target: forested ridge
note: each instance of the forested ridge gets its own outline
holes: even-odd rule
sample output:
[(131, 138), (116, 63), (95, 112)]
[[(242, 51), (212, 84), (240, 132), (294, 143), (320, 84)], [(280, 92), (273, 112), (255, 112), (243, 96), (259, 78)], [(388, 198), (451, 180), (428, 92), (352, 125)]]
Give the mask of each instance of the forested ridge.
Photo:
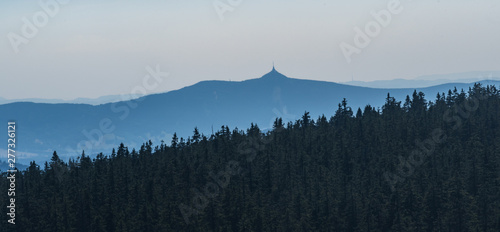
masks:
[(285, 231), (500, 231), (500, 91), (492, 86), (483, 87), (478, 84), (466, 92), (454, 90), (438, 94), (433, 101), (426, 100), (423, 94), (415, 92), (405, 99), (394, 99), (388, 94), (385, 105), (378, 110), (368, 105), (363, 109), (351, 110), (346, 100), (331, 109), (325, 109), (325, 113), (334, 116), (313, 118), (307, 112), (296, 122), (284, 122), (279, 117), (275, 121), (273, 130), (264, 133), (254, 123), (247, 130), (231, 129), (225, 126), (207, 137), (195, 130), (190, 138), (173, 138), (160, 144), (145, 143), (137, 150), (128, 148), (123, 143), (109, 154), (83, 154), (64, 163), (55, 152), (50, 162), (40, 165), (32, 162), (27, 170), (16, 174), (16, 225), (7, 224), (8, 183), (7, 173), (3, 173), (0, 182), (1, 231)]

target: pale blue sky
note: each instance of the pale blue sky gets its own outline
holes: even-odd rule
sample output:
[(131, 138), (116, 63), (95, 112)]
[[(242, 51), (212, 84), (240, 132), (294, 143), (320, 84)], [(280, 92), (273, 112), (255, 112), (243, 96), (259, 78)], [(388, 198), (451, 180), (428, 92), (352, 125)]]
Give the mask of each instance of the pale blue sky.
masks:
[(274, 60), (278, 70), (290, 77), (340, 82), (349, 81), (353, 73), (356, 80), (367, 81), (381, 79), (408, 78), (429, 74), (449, 73), (500, 69), (500, 5), (496, 0), (401, 0), (402, 12), (392, 16), (390, 24), (382, 29), (360, 53), (351, 56), (352, 62), (347, 62), (339, 46), (343, 41), (352, 45), (356, 27), (362, 28), (374, 19), (370, 12), (387, 9), (388, 0), (355, 1), (297, 0), (244, 0), (230, 12), (226, 12), (221, 22), (211, 0), (173, 1), (148, 0), (120, 1), (74, 0), (60, 6), (59, 11), (25, 44), (20, 44), (16, 54), (8, 37), (9, 33), (15, 33), (22, 36), (23, 16), (33, 22), (33, 16), (43, 10), (37, 1), (11, 1), (0, 1), (0, 98), (57, 98), (68, 99), (130, 93), (147, 74), (146, 67), (160, 65), (162, 71), (170, 74), (153, 92), (162, 92), (179, 88), (209, 79), (236, 81), (259, 77), (269, 71)]

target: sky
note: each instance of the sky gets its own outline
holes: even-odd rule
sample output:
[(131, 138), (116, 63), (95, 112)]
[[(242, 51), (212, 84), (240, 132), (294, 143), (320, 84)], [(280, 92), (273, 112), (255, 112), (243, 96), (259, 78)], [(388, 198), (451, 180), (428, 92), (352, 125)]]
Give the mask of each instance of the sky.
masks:
[(357, 1), (323, 0), (196, 0), (184, 1), (162, 0), (106, 0), (60, 0), (24, 1), (5, 0), (0, 2), (0, 97), (9, 99), (32, 98), (53, 98), (69, 100), (80, 97), (93, 98), (107, 95), (164, 92), (181, 88), (205, 80), (225, 80), (238, 81), (260, 77), (271, 70), (274, 61), (277, 70), (290, 77), (338, 82), (385, 80), (400, 78), (412, 78), (423, 75), (495, 70), (500, 70), (500, 3), (496, 0), (361, 0)]

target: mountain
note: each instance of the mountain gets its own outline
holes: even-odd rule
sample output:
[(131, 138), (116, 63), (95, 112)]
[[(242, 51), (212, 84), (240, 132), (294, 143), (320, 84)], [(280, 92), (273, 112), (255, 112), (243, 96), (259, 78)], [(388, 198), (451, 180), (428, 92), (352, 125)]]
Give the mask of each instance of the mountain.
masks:
[(7, 99), (0, 97), (0, 105), (5, 104), (18, 102), (22, 102), (45, 103), (50, 103), (52, 104), (63, 103), (84, 104), (97, 105), (122, 101), (125, 101), (135, 99), (142, 96), (136, 96), (132, 94), (127, 95), (126, 94), (122, 95), (112, 95), (104, 96), (96, 98), (77, 98), (72, 100), (52, 99), (35, 98), (15, 99)]
[[(272, 123), (276, 117), (282, 117), (285, 122), (297, 120), (305, 111), (309, 111), (313, 119), (326, 112), (328, 117), (334, 114), (343, 98), (347, 99), (349, 105), (355, 110), (359, 107), (363, 108), (368, 104), (377, 107), (382, 106), (388, 92), (399, 101), (404, 101), (406, 95), (411, 95), (415, 89), (381, 89), (351, 86), (337, 83), (288, 78), (274, 69), (260, 78), (238, 82), (218, 81), (203, 81), (191, 86), (165, 93), (150, 95), (133, 100), (97, 105), (63, 103), (59, 104), (35, 103), (23, 102), (0, 105), (0, 121), (16, 120), (17, 124), (17, 149), (20, 155), (17, 161), (25, 163), (34, 160), (38, 163), (48, 160), (55, 149), (62, 158), (77, 157), (84, 150), (87, 155), (94, 155), (99, 152), (108, 152), (117, 144), (122, 142), (133, 148), (138, 148), (145, 141), (151, 140), (155, 144), (160, 144), (162, 140), (169, 144), (174, 133), (185, 138), (193, 134), (193, 128), (198, 127), (200, 133), (208, 134), (226, 124), (231, 128), (248, 128), (253, 121), (262, 129), (272, 128)], [(473, 84), (455, 83), (416, 89), (425, 93), (428, 99), (434, 99), (438, 92), (445, 92), (455, 87), (467, 90)], [(482, 84), (499, 85), (499, 81), (483, 81)], [(0, 133), (0, 140), (7, 141), (6, 133)]]
[(430, 75), (422, 76), (418, 77), (414, 79), (399, 79), (387, 80), (367, 81), (369, 82), (361, 81), (353, 81), (345, 82), (345, 84), (356, 86), (378, 88), (421, 88), (445, 84), (452, 83), (471, 83), (478, 82), (486, 80), (493, 80), (500, 81), (500, 71), (473, 71), (475, 72), (470, 72), (447, 74)]

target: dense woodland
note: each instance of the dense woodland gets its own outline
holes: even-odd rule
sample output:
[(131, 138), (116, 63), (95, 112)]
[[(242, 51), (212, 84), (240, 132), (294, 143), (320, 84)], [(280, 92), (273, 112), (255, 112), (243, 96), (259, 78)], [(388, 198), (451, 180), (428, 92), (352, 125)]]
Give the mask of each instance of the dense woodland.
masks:
[(6, 211), (8, 183), (4, 172), (0, 182), (1, 231), (234, 231), (500, 231), (500, 92), (494, 87), (477, 85), (465, 92), (454, 90), (440, 94), (432, 101), (426, 100), (423, 94), (415, 92), (400, 102), (388, 95), (384, 106), (379, 109), (367, 106), (363, 109), (352, 110), (346, 101), (325, 111), (330, 117), (311, 118), (307, 112), (296, 122), (283, 122), (280, 118), (276, 119), (273, 130), (263, 133), (256, 124), (245, 130), (223, 128), (208, 137), (196, 131), (187, 139), (175, 137), (160, 144), (145, 143), (140, 149), (129, 149), (123, 144), (108, 154), (83, 154), (78, 158), (64, 163), (55, 152), (50, 162), (39, 165), (32, 162), (27, 170), (17, 174), (16, 205), (17, 217), (15, 226), (8, 225)]

